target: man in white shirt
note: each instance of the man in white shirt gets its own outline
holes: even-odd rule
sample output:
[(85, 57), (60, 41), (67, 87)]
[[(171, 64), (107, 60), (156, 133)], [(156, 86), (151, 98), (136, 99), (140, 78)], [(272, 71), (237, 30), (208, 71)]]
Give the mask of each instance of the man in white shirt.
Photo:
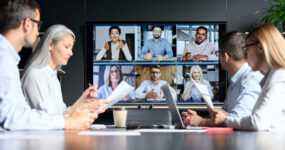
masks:
[[(19, 76), (19, 71), (17, 66), (20, 60), (18, 53), (21, 51), (22, 47), (31, 47), (39, 34), (39, 28), (41, 24), (39, 6), (34, 0), (1, 0), (0, 5), (0, 71), (1, 69), (0, 78), (0, 127), (12, 130), (39, 130), (62, 129), (85, 129), (89, 127), (97, 117), (94, 110), (76, 110), (68, 116), (63, 116), (63, 113), (54, 114), (50, 114), (30, 108), (25, 99), (22, 92), (20, 79)], [(91, 96), (90, 92), (95, 91), (94, 87), (90, 87), (84, 92), (80, 98), (90, 101), (95, 98)]]
[(195, 36), (196, 40), (192, 42), (187, 44), (184, 49), (184, 54), (183, 52), (182, 60), (193, 60), (198, 61), (203, 60), (201, 61), (214, 60), (218, 60), (218, 58), (215, 54), (216, 51), (218, 50), (216, 46), (213, 44), (207, 41), (206, 42), (207, 36), (207, 28), (203, 27), (205, 26), (201, 26), (197, 28)]
[[(160, 66), (156, 65), (158, 66), (151, 66), (150, 71), (151, 80), (144, 80), (136, 90), (135, 92), (136, 96), (136, 98), (141, 99), (162, 100), (163, 98), (164, 100), (164, 94), (161, 88), (162, 85), (168, 84), (167, 81), (161, 80), (160, 79), (161, 74), (160, 70)], [(170, 88), (171, 92), (172, 95), (175, 100), (177, 99), (176, 92), (173, 88)]]

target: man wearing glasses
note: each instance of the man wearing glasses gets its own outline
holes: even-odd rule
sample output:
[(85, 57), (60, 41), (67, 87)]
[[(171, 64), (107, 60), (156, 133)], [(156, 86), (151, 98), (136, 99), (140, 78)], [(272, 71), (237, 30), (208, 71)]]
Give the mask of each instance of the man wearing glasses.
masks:
[(11, 130), (39, 130), (62, 129), (85, 129), (89, 127), (97, 116), (94, 112), (86, 111), (76, 111), (68, 116), (63, 116), (63, 113), (55, 114), (49, 114), (45, 112), (32, 109), (28, 105), (22, 92), (19, 71), (17, 66), (20, 60), (18, 53), (21, 51), (22, 47), (32, 47), (39, 33), (39, 28), (42, 22), (40, 20), (40, 9), (38, 4), (33, 0), (1, 0), (0, 5), (0, 73), (0, 127)]
[(197, 28), (195, 36), (196, 40), (193, 42), (189, 43), (185, 46), (184, 51), (182, 58), (182, 60), (186, 61), (187, 60), (203, 61), (212, 60), (218, 60), (218, 58), (215, 54), (215, 53), (217, 50), (216, 46), (213, 44), (207, 41), (206, 42), (207, 37), (207, 33), (208, 31), (206, 27), (202, 26), (201, 26)]
[[(151, 80), (146, 80), (142, 82), (135, 92), (136, 96), (136, 98), (140, 99), (153, 100), (163, 100), (165, 99), (164, 96), (161, 86), (162, 86), (169, 83), (166, 82), (168, 81), (160, 80), (161, 73), (160, 70), (160, 66), (151, 66), (150, 68), (150, 72)], [(173, 88), (170, 87), (171, 93), (173, 97), (175, 100), (177, 99), (176, 92)]]
[[(230, 84), (227, 92), (227, 96), (223, 105), (222, 109), (230, 116), (246, 116), (250, 115), (260, 93), (261, 89), (259, 83), (264, 76), (259, 72), (253, 72), (250, 67), (247, 63), (245, 54), (243, 49), (249, 46), (245, 46), (245, 35), (242, 33), (233, 31), (235, 32), (230, 32), (221, 37), (219, 41), (219, 45), (220, 49), (217, 54), (219, 58), (222, 69), (228, 72), (231, 77)], [(200, 117), (195, 111), (189, 109), (187, 112), (183, 112), (182, 115), (185, 125), (198, 126), (216, 126), (212, 120)]]
[(157, 60), (165, 60), (170, 58), (174, 56), (173, 55), (172, 49), (170, 44), (166, 39), (162, 38), (161, 37), (162, 31), (162, 27), (158, 26), (154, 26), (153, 29), (153, 38), (147, 41), (144, 45), (139, 55), (140, 60), (141, 59), (148, 60), (156, 59)]

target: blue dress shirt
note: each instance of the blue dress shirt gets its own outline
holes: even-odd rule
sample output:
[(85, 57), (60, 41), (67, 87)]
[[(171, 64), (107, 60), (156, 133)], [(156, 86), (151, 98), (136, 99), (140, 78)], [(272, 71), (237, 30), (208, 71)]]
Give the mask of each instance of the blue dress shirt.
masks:
[[(201, 94), (198, 90), (196, 86), (193, 86), (190, 92), (188, 100), (191, 100), (192, 97), (192, 101), (190, 102), (204, 102), (203, 98), (202, 100), (202, 96)], [(211, 98), (213, 97), (212, 88), (209, 82), (210, 81), (204, 80), (203, 79), (203, 84), (207, 86), (208, 90), (209, 93)], [(191, 83), (189, 80), (186, 84), (186, 87), (185, 85), (183, 96), (186, 93), (189, 88), (190, 88), (191, 84), (193, 84), (195, 83)]]
[[(110, 86), (102, 85), (98, 90), (98, 95), (96, 99), (106, 99), (113, 91), (111, 87)], [(127, 95), (129, 96), (131, 100), (135, 100), (135, 96), (134, 91), (131, 92)]]
[[(154, 91), (160, 95), (161, 86), (166, 85), (164, 84), (168, 84), (168, 82), (163, 80), (159, 80), (157, 84), (155, 85), (154, 86), (151, 80), (144, 80), (136, 90), (135, 92), (136, 96), (136, 98), (141, 99), (145, 99), (146, 95), (153, 89), (154, 89)], [(172, 95), (175, 101), (176, 99), (177, 101), (177, 97), (176, 92), (170, 85), (170, 90)]]
[(234, 75), (231, 79), (231, 83), (229, 87), (227, 92), (227, 96), (223, 106), (223, 110), (227, 112), (229, 116), (246, 116), (250, 115), (259, 95), (261, 91), (260, 82), (262, 80), (263, 76), (260, 72), (253, 72), (250, 67), (246, 62)]
[(155, 42), (153, 38), (149, 40), (148, 40), (143, 47), (140, 53), (139, 58), (143, 59), (145, 54), (152, 52), (153, 52), (153, 57), (157, 57), (157, 55), (167, 56), (166, 57), (166, 59), (168, 59), (174, 56), (173, 55), (173, 54), (171, 46), (167, 40), (163, 38), (160, 38), (158, 42)]
[(43, 111), (40, 111), (30, 108), (25, 99), (22, 92), (19, 71), (17, 66), (20, 60), (20, 58), (17, 52), (5, 37), (0, 34), (0, 71), (1, 69), (0, 76), (0, 126), (7, 129), (14, 130), (40, 130), (59, 129), (63, 129), (64, 125), (64, 119), (62, 114), (49, 114)]

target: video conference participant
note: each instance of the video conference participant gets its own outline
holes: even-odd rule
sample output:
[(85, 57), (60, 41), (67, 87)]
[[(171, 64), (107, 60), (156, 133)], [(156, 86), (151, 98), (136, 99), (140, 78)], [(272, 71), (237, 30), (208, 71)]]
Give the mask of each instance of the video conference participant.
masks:
[[(52, 114), (30, 108), (22, 92), (18, 65), (20, 58), (18, 54), (21, 51), (22, 47), (31, 47), (39, 34), (40, 18), (40, 9), (38, 4), (33, 0), (1, 0), (0, 3), (0, 71), (1, 69), (0, 78), (0, 126), (3, 128), (13, 130), (39, 130), (62, 129), (85, 129), (89, 127), (98, 116), (91, 110), (77, 110), (73, 112), (68, 116), (65, 116), (61, 113)], [(94, 91), (94, 87), (90, 87), (83, 93), (82, 98), (85, 99), (90, 99), (90, 92)]]
[(193, 66), (192, 65), (190, 72), (190, 81), (187, 82), (183, 93), (183, 99), (184, 101), (188, 101), (192, 100), (194, 102), (203, 102), (202, 97), (202, 96), (198, 90), (197, 88), (192, 81), (193, 79), (196, 82), (203, 84), (206, 86), (207, 86), (210, 97), (213, 97), (212, 87), (211, 86), (209, 82), (209, 81), (203, 79), (203, 73), (201, 67), (197, 65)]
[[(245, 35), (242, 33), (233, 31), (226, 34), (222, 36), (219, 40), (219, 45), (220, 49), (219, 54), (219, 59), (222, 69), (228, 72), (231, 77), (231, 82), (227, 92), (226, 98), (222, 108), (227, 114), (229, 116), (237, 116), (241, 117), (250, 115), (260, 93), (261, 89), (259, 83), (263, 76), (258, 72), (253, 72), (247, 63), (242, 48), (245, 44)], [(211, 119), (203, 118), (194, 111), (189, 109), (187, 112), (183, 112), (182, 115), (185, 125), (198, 126), (219, 126)]]
[[(126, 41), (120, 39), (121, 29), (117, 26), (111, 26), (109, 29), (109, 35), (111, 39), (109, 42), (106, 40), (104, 47), (100, 50), (96, 57), (96, 60), (101, 60), (102, 58), (106, 60), (126, 60), (130, 61), (132, 60), (132, 56), (130, 52), (127, 44)], [(103, 58), (106, 53), (107, 57), (105, 58)]]
[[(141, 99), (147, 99), (160, 100), (165, 99), (164, 94), (161, 88), (162, 85), (168, 84), (167, 81), (161, 80), (160, 81), (161, 71), (160, 66), (151, 66), (150, 68), (150, 72), (151, 80), (144, 80), (136, 90), (135, 92), (136, 96), (136, 98)], [(171, 93), (174, 99), (177, 100), (176, 91), (172, 88), (170, 86)]]
[[(67, 109), (62, 97), (61, 87), (57, 77), (57, 70), (63, 65), (67, 65), (69, 58), (73, 55), (72, 50), (74, 44), (75, 36), (73, 32), (69, 29), (63, 25), (53, 25), (46, 31), (37, 47), (28, 62), (23, 72), (22, 81), (22, 85), (23, 93), (30, 107), (36, 109), (45, 111), (49, 113), (62, 113), (66, 116), (80, 107), (84, 107), (96, 110), (100, 108), (101, 103), (108, 105), (109, 101), (93, 101), (93, 98), (89, 99), (85, 99), (79, 98), (72, 106)], [(92, 97), (97, 97), (97, 89), (94, 94)], [(94, 89), (98, 88), (95, 85)]]
[[(98, 94), (97, 99), (106, 99), (117, 87), (120, 83), (122, 80), (123, 82), (123, 76), (122, 71), (120, 66), (113, 65), (111, 66), (107, 66), (104, 73), (105, 84), (100, 87), (98, 91)], [(129, 100), (134, 100), (135, 98), (134, 92), (130, 92), (124, 99), (121, 99), (126, 101)]]
[(249, 64), (254, 71), (258, 70), (265, 75), (261, 82), (262, 90), (254, 107), (252, 111), (249, 115), (245, 116), (231, 116), (218, 109), (214, 109), (212, 115), (214, 118), (216, 124), (223, 125), (237, 129), (246, 130), (257, 130), (274, 131), (285, 132), (285, 99), (285, 42), (283, 37), (276, 27), (274, 25), (266, 23), (258, 26), (251, 31), (248, 36), (246, 40), (246, 44), (243, 48), (247, 55), (247, 59)]
[(218, 58), (215, 54), (218, 49), (217, 48), (215, 45), (207, 41), (206, 42), (207, 37), (207, 33), (208, 31), (206, 27), (202, 26), (201, 26), (197, 28), (195, 36), (196, 40), (192, 42), (187, 44), (184, 49), (184, 54), (183, 52), (182, 60), (188, 60), (192, 59), (196, 61), (202, 60), (200, 61), (214, 60), (218, 60)]
[(165, 60), (170, 58), (174, 56), (173, 55), (172, 49), (170, 44), (166, 39), (162, 38), (161, 39), (162, 31), (163, 30), (161, 26), (154, 26), (153, 29), (153, 38), (145, 42), (143, 47), (139, 55), (140, 60), (141, 59), (148, 60), (156, 59), (157, 60)]

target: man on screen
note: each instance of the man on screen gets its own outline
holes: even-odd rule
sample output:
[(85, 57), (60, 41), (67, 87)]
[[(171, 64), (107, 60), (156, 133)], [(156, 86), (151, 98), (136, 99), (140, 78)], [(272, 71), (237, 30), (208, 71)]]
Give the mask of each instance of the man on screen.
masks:
[(218, 50), (215, 45), (207, 41), (206, 42), (208, 29), (203, 26), (201, 26), (197, 28), (195, 36), (196, 40), (193, 42), (189, 43), (185, 46), (183, 56), (182, 55), (182, 60), (187, 60), (192, 59), (196, 61), (200, 61), (200, 60), (204, 61), (211, 60), (218, 60), (218, 58), (215, 54), (216, 51)]
[[(151, 80), (146, 80), (142, 82), (135, 92), (136, 96), (136, 98), (143, 99), (147, 99), (160, 100), (164, 99), (164, 94), (161, 88), (162, 85), (168, 84), (167, 81), (161, 80), (160, 79), (161, 74), (160, 70), (160, 66), (151, 66), (150, 71)], [(177, 99), (176, 92), (173, 88), (170, 88), (172, 96), (173, 96), (174, 100), (176, 100)]]
[(147, 41), (144, 45), (140, 53), (139, 58), (146, 60), (151, 60), (154, 58), (157, 60), (165, 60), (170, 58), (174, 56), (173, 55), (172, 49), (170, 44), (166, 39), (162, 38), (161, 37), (162, 31), (162, 27), (158, 26), (154, 26), (153, 29), (153, 38)]
[[(250, 115), (259, 95), (261, 91), (261, 87), (260, 87), (259, 83), (263, 77), (259, 72), (253, 72), (250, 67), (247, 63), (242, 48), (245, 44), (245, 35), (242, 33), (233, 31), (235, 32), (230, 32), (226, 34), (220, 38), (219, 43), (220, 50), (218, 51), (220, 63), (223, 69), (228, 72), (231, 77), (231, 83), (228, 89), (226, 98), (222, 109), (227, 112), (227, 115), (232, 116), (245, 116)], [(203, 118), (194, 111), (189, 109), (187, 112), (182, 112), (182, 116), (185, 126), (189, 125), (194, 126), (215, 126), (214, 122), (210, 119)]]

